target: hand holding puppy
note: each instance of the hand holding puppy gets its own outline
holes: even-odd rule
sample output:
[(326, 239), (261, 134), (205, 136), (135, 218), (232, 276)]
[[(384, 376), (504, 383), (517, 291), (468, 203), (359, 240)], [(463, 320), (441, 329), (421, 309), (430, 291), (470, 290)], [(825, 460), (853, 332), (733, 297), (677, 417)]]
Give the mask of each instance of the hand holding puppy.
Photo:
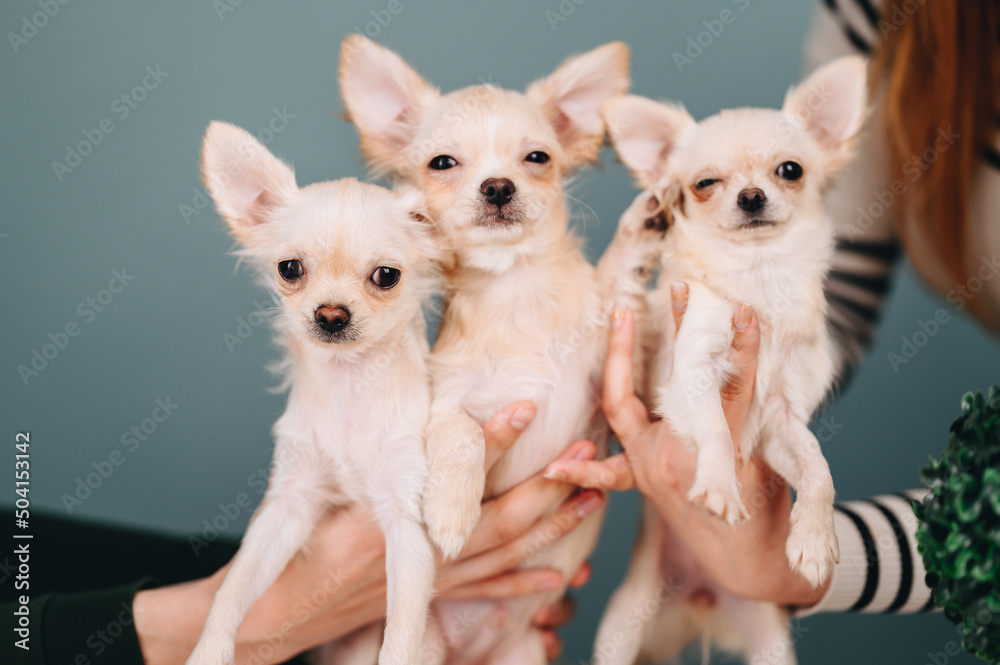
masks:
[[(827, 585), (813, 589), (805, 579), (790, 569), (784, 557), (792, 501), (786, 483), (757, 458), (736, 470), (751, 517), (745, 524), (729, 526), (690, 502), (687, 495), (693, 480), (696, 458), (664, 420), (651, 421), (645, 406), (634, 393), (632, 374), (633, 318), (629, 310), (617, 313), (610, 335), (603, 396), (603, 408), (625, 451), (603, 461), (559, 459), (548, 466), (544, 476), (587, 487), (609, 490), (640, 489), (705, 570), (721, 587), (739, 597), (788, 605), (806, 606), (819, 601)], [(739, 310), (734, 318), (735, 333), (729, 360), (738, 369), (722, 394), (723, 407), (735, 443), (751, 403), (759, 342), (759, 325), (754, 312)], [(686, 305), (687, 287), (679, 285), (671, 288), (674, 317), (680, 327)]]
[[(268, 592), (251, 608), (237, 637), (236, 663), (254, 654), (264, 663), (282, 662), (296, 654), (331, 640), (340, 639), (385, 616), (385, 544), (380, 528), (364, 510), (357, 506), (330, 513), (318, 524), (307, 547), (295, 557)], [(537, 475), (483, 505), (483, 517), (473, 532), (468, 546), (457, 559), (439, 566), (435, 587), (438, 598), (500, 598), (537, 593), (564, 585), (561, 573), (549, 568), (516, 569), (524, 563), (522, 541), (532, 541), (540, 534), (564, 536), (604, 502), (601, 493), (590, 491), (570, 496), (576, 488), (569, 484), (549, 481)], [(228, 565), (210, 577), (188, 583), (140, 591), (134, 601), (137, 632), (146, 663), (156, 665), (183, 663), (193, 648), (202, 628), (210, 604), (228, 569)], [(535, 412), (529, 402), (515, 402), (499, 412), (483, 426), (489, 467), (514, 443)], [(535, 620), (551, 649), (558, 650), (558, 641), (551, 629), (568, 619), (562, 605)], [(569, 446), (561, 456), (593, 459), (594, 446), (581, 440)], [(587, 577), (586, 565), (569, 585), (578, 587)], [(512, 422), (515, 412), (527, 421)], [(321, 588), (320, 602), (310, 601)], [(280, 645), (273, 640), (276, 635), (283, 636)], [(297, 623), (288, 631), (291, 616)]]

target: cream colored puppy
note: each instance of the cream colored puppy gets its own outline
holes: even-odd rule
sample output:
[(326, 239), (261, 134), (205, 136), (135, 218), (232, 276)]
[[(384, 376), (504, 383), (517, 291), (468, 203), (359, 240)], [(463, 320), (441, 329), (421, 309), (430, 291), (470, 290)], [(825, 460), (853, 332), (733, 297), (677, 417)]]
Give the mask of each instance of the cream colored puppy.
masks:
[[(815, 586), (828, 578), (839, 555), (833, 520), (834, 486), (817, 439), (806, 426), (834, 380), (833, 350), (827, 327), (823, 285), (834, 247), (833, 228), (823, 205), (823, 192), (831, 177), (851, 159), (853, 139), (866, 113), (866, 74), (863, 60), (849, 57), (825, 66), (789, 92), (781, 110), (731, 109), (697, 123), (684, 109), (634, 96), (612, 101), (604, 108), (609, 131), (620, 157), (647, 190), (642, 196), (662, 203), (671, 224), (664, 241), (659, 288), (651, 295), (651, 310), (663, 340), (650, 383), (656, 410), (697, 452), (697, 470), (689, 498), (732, 524), (748, 517), (735, 475), (734, 445), (721, 407), (720, 392), (733, 370), (728, 364), (734, 308), (745, 301), (759, 314), (761, 343), (752, 405), (739, 439), (742, 464), (758, 454), (797, 491), (786, 548), (789, 564)], [(627, 626), (629, 609), (646, 601), (657, 580), (677, 577), (709, 591), (714, 602), (707, 608), (689, 599), (665, 604), (627, 648), (619, 649), (606, 663), (632, 663), (641, 655), (661, 659), (673, 657), (695, 634), (708, 632), (717, 643), (753, 659), (783, 639), (785, 615), (777, 608), (737, 600), (718, 590), (670, 535), (669, 530), (649, 510), (630, 574), (607, 609), (598, 638), (598, 650)], [(673, 325), (669, 284), (686, 281), (690, 293), (681, 328)], [(794, 663), (792, 650), (783, 646), (761, 662)]]
[[(436, 250), (419, 191), (400, 194), (349, 179), (297, 187), (293, 172), (247, 132), (225, 123), (213, 123), (206, 134), (202, 157), (204, 178), (221, 214), (242, 246), (239, 254), (255, 267), (263, 284), (280, 300), (278, 327), (286, 354), (281, 367), (289, 394), (287, 408), (274, 427), (276, 443), (272, 473), (262, 509), (249, 526), (235, 560), (215, 598), (202, 637), (188, 661), (188, 665), (224, 665), (234, 662), (234, 638), (246, 612), (273, 582), (307, 540), (319, 518), (329, 509), (359, 502), (374, 515), (385, 533), (388, 589), (385, 635), (378, 661), (383, 665), (418, 665), (435, 570), (433, 548), (421, 524), (420, 497), (428, 473), (423, 438), (429, 412), (428, 347), (422, 308), (437, 282)], [(353, 650), (368, 648), (373, 663), (382, 631), (368, 631), (367, 644), (354, 643)]]
[[(612, 43), (566, 61), (553, 74), (530, 85), (524, 94), (482, 84), (442, 95), (392, 52), (362, 37), (352, 35), (341, 46), (340, 84), (346, 107), (361, 136), (361, 149), (374, 167), (424, 190), (432, 218), (454, 253), (440, 334), (432, 358), (434, 397), (426, 441), (431, 473), (424, 495), (424, 517), (431, 537), (447, 558), (459, 554), (479, 517), (482, 499), (502, 492), (542, 469), (571, 440), (587, 437), (603, 448), (607, 430), (597, 400), (606, 334), (606, 321), (614, 305), (604, 297), (616, 279), (602, 283), (581, 252), (578, 240), (570, 233), (562, 183), (575, 169), (596, 159), (606, 134), (599, 110), (604, 102), (626, 92), (628, 51), (624, 44)], [(449, 662), (545, 663), (541, 636), (529, 628), (532, 613), (564, 592), (556, 588), (548, 596), (477, 605), (453, 603), (435, 605), (442, 626), (454, 625), (456, 617), (480, 617), (447, 639)], [(539, 409), (533, 423), (486, 477), (483, 470), (484, 443), (480, 424), (512, 399), (531, 399)], [(596, 514), (558, 543), (541, 542), (524, 545), (539, 552), (529, 565), (558, 567), (568, 579), (593, 549), (602, 517)]]

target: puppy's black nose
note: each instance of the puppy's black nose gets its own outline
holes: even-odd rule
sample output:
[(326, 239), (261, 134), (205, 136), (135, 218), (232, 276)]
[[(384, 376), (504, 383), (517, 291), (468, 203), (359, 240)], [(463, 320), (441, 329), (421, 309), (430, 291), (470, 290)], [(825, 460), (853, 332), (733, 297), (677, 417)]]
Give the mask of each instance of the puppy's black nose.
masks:
[(742, 190), (738, 196), (738, 206), (745, 211), (750, 213), (755, 212), (763, 208), (766, 201), (766, 197), (763, 191), (756, 188)]
[(489, 178), (481, 183), (480, 192), (488, 203), (495, 205), (499, 208), (510, 201), (516, 190), (514, 183), (510, 180), (506, 178)]
[(350, 312), (345, 307), (324, 305), (316, 309), (315, 314), (315, 318), (320, 328), (326, 332), (331, 333), (337, 333), (344, 329), (350, 322)]

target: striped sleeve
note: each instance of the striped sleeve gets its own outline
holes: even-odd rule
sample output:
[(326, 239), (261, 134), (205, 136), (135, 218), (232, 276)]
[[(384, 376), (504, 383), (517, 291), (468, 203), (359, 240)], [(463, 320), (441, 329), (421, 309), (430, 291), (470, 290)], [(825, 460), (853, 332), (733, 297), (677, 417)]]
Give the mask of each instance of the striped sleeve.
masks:
[(836, 505), (835, 524), (840, 546), (840, 561), (834, 570), (828, 590), (820, 602), (796, 613), (801, 617), (823, 612), (913, 613), (932, 611), (935, 607), (925, 579), (926, 574), (921, 557), (917, 551), (915, 535), (918, 523), (910, 502), (924, 498), (927, 489), (920, 489), (858, 501), (840, 503)]
[[(836, 250), (825, 286), (828, 308), (828, 322), (837, 357), (839, 386), (845, 385), (872, 344), (901, 252), (894, 230), (893, 216), (898, 206), (896, 202), (908, 184), (888, 182), (887, 147), (884, 140), (868, 123), (856, 141), (856, 158), (840, 173), (828, 192), (826, 202), (837, 236)], [(819, 66), (842, 56), (869, 53), (878, 39), (879, 5), (873, 0), (824, 0), (817, 8), (805, 46), (804, 73), (808, 74)]]

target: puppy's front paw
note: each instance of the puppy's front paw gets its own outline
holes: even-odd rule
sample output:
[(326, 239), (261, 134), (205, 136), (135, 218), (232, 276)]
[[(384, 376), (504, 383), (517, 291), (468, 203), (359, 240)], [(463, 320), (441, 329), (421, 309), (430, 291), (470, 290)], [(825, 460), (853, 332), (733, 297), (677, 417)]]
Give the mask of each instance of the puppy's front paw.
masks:
[(688, 499), (693, 502), (704, 507), (712, 514), (732, 525), (741, 523), (749, 519), (749, 513), (741, 499), (738, 485), (734, 477), (731, 482), (721, 480), (713, 482), (707, 482), (703, 480), (697, 480), (688, 494)]
[(424, 517), (430, 538), (439, 549), (446, 560), (455, 558), (461, 552), (481, 514), (481, 496), (460, 496), (447, 492), (438, 492), (424, 499)]
[(828, 578), (839, 559), (839, 545), (836, 535), (832, 517), (809, 514), (796, 503), (792, 510), (790, 532), (786, 545), (786, 554), (792, 569), (803, 576), (813, 587), (817, 587)]

